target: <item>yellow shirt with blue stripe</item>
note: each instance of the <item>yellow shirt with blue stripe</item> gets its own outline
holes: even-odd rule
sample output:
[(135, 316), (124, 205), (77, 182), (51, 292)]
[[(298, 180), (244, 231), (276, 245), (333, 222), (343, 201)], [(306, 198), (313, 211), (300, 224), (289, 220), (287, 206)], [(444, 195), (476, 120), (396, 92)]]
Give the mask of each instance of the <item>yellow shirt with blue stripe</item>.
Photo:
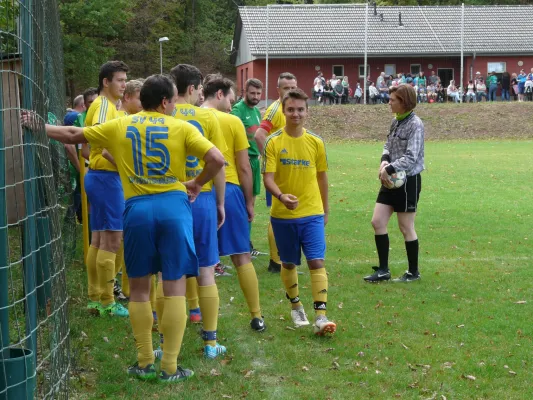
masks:
[(231, 184), (240, 185), (236, 163), (236, 153), (239, 151), (246, 150), (250, 147), (245, 128), (241, 120), (236, 116), (215, 110), (213, 110), (218, 119), (223, 134), (227, 149), (223, 154), (226, 162), (225, 166), (226, 182)]
[(294, 210), (287, 209), (277, 198), (273, 198), (271, 210), (271, 217), (285, 219), (294, 219), (324, 214), (324, 210), (317, 179), (317, 172), (326, 172), (328, 168), (325, 144), (321, 137), (305, 129), (300, 137), (294, 138), (287, 134), (285, 130), (281, 129), (268, 137), (266, 143), (262, 169), (263, 173), (274, 173), (274, 180), (282, 193), (295, 195), (299, 201), (298, 207)]
[[(207, 139), (213, 144), (223, 153), (227, 150), (223, 134), (221, 130), (219, 122), (213, 111), (209, 109), (197, 107), (189, 104), (177, 104), (172, 115), (177, 119), (187, 122), (193, 126)], [(204, 162), (193, 155), (188, 155), (186, 162), (186, 172), (187, 180), (193, 179), (202, 172), (204, 166)], [(202, 192), (210, 192), (212, 189), (212, 180), (202, 187)]]
[(265, 130), (269, 133), (276, 132), (281, 129), (286, 125), (286, 119), (282, 109), (282, 102), (278, 99), (270, 105), (267, 109), (261, 122), (260, 127)]
[[(114, 119), (119, 118), (119, 113), (115, 105), (104, 96), (101, 95), (97, 97), (88, 110), (84, 125), (87, 127), (98, 125)], [(118, 170), (113, 164), (103, 157), (102, 152), (104, 148), (92, 146), (91, 145), (89, 161), (89, 168), (93, 170), (116, 171)]]
[(117, 119), (98, 125), (84, 128), (83, 134), (92, 147), (106, 148), (113, 154), (123, 186), (125, 199), (143, 195), (150, 195), (173, 191), (187, 191), (182, 182), (186, 181), (185, 160), (188, 153), (202, 159), (214, 145), (201, 135), (193, 126), (161, 113), (143, 111), (137, 114)]

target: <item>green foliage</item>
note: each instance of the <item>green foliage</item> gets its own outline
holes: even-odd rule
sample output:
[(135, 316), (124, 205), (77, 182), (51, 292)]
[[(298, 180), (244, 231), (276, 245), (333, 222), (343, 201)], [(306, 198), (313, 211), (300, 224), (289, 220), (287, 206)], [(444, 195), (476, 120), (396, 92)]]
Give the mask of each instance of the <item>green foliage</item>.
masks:
[(12, 0), (0, 0), (0, 55), (2, 54), (17, 53), (17, 42), (16, 38), (17, 30), (16, 21), (19, 13), (18, 8)]

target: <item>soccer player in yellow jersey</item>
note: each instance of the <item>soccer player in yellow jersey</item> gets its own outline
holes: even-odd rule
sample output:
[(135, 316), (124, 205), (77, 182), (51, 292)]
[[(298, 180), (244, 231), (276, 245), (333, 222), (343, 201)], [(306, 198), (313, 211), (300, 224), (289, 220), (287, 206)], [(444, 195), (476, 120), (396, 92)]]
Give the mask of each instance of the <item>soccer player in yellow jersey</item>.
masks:
[[(126, 263), (131, 286), (130, 309), (130, 318), (138, 354), (136, 363), (128, 369), (128, 374), (143, 379), (157, 378), (152, 347), (152, 316), (149, 297), (151, 275), (161, 271), (165, 306), (159, 324), (165, 336), (165, 350), (161, 364), (160, 382), (179, 382), (193, 376), (193, 371), (176, 366), (187, 319), (185, 305), (186, 275), (198, 275), (198, 260), (195, 256), (191, 208), (187, 192), (193, 201), (204, 184), (213, 178), (225, 164), (222, 154), (192, 126), (169, 116), (176, 105), (175, 86), (167, 76), (155, 75), (148, 78), (144, 84), (140, 96), (144, 111), (134, 115), (114, 120), (89, 128), (47, 126), (47, 133), (51, 138), (68, 143), (89, 142), (93, 148), (108, 148), (113, 155), (124, 189), (126, 204), (124, 219), (124, 232)], [(203, 172), (186, 182), (185, 161), (188, 153), (203, 160)]]
[[(290, 73), (286, 72), (279, 75), (278, 80), (278, 86), (277, 90), (279, 95), (279, 99), (272, 103), (267, 109), (261, 123), (254, 136), (260, 153), (264, 154), (264, 147), (267, 137), (285, 126), (285, 117), (282, 111), (281, 101), (286, 92), (297, 87), (296, 77)], [(269, 224), (268, 231), (268, 235), (270, 251), (270, 255), (269, 272), (279, 273), (281, 268), (281, 263), (278, 251), (272, 230), (271, 224)], [(266, 191), (267, 206), (270, 207), (272, 200), (271, 193)]]
[(337, 325), (326, 318), (328, 279), (324, 265), (326, 245), (325, 240), (325, 226), (328, 220), (329, 207), (328, 202), (327, 160), (324, 142), (320, 137), (302, 127), (308, 114), (307, 95), (300, 89), (294, 89), (287, 92), (282, 99), (282, 108), (287, 121), (285, 127), (274, 133), (266, 141), (263, 168), (265, 188), (273, 194), (273, 202), (271, 210), (271, 221), (282, 262), (281, 277), (292, 306), (291, 316), (296, 326), (307, 326), (309, 322), (299, 298), (298, 279), (296, 267), (301, 261), (301, 249), (304, 253), (311, 275), (311, 288), (315, 312), (314, 332), (318, 335), (335, 332)]
[(142, 105), (140, 99), (140, 91), (144, 82), (144, 79), (135, 79), (127, 82), (121, 103), (120, 107), (118, 110), (119, 116), (121, 117), (135, 114), (142, 111)]
[[(88, 293), (90, 301), (87, 308), (103, 315), (114, 315), (124, 317), (128, 317), (128, 310), (119, 303), (115, 302), (113, 290), (115, 276), (118, 271), (116, 267), (122, 264), (120, 248), (122, 241), (124, 203), (124, 195), (119, 175), (113, 158), (107, 149), (93, 145), (90, 150), (89, 170), (85, 177), (85, 188), (88, 200), (91, 206), (90, 223), (92, 235), (86, 262), (87, 266), (89, 287)], [(95, 126), (119, 117), (116, 103), (123, 95), (125, 89), (128, 69), (127, 65), (120, 61), (109, 61), (100, 67), (98, 91), (99, 95), (89, 108), (85, 121), (85, 127)], [(117, 261), (117, 252), (119, 256)]]
[(217, 74), (207, 76), (203, 85), (205, 100), (203, 106), (214, 109), (220, 123), (227, 145), (227, 150), (223, 152), (226, 163), (226, 189), (225, 198), (226, 220), (224, 224), (218, 231), (218, 249), (221, 256), (230, 256), (233, 263), (237, 270), (240, 285), (248, 305), (251, 316), (251, 328), (258, 332), (264, 331), (266, 326), (261, 315), (257, 275), (251, 259), (249, 222), (253, 221), (254, 213), (254, 206), (252, 189), (253, 185), (252, 173), (248, 157), (248, 149), (249, 145), (244, 126), (241, 120), (237, 117), (229, 114), (235, 97), (232, 88), (233, 82)]
[[(204, 341), (204, 356), (208, 358), (214, 358), (226, 352), (226, 348), (216, 343), (218, 318), (219, 298), (214, 269), (219, 260), (217, 237), (217, 230), (225, 221), (224, 201), (225, 183), (224, 168), (215, 177), (213, 182), (206, 183), (197, 199), (192, 205), (193, 222), (196, 253), (199, 259), (200, 273), (197, 279), (194, 277), (187, 280), (187, 299), (189, 303), (189, 317), (192, 322), (203, 322), (202, 336)], [(194, 126), (199, 132), (222, 152), (226, 151), (226, 144), (217, 118), (211, 110), (195, 106), (202, 79), (202, 75), (198, 69), (191, 65), (181, 64), (174, 67), (171, 71), (171, 76), (177, 85), (178, 97), (173, 116)], [(200, 174), (204, 167), (203, 162), (191, 154), (186, 161), (186, 170), (187, 178), (191, 179)]]

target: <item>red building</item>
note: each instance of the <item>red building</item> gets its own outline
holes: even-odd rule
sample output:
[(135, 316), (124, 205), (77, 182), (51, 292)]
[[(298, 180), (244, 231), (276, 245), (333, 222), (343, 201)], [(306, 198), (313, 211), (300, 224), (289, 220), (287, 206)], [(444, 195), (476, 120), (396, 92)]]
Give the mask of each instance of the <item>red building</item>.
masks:
[[(352, 87), (357, 82), (364, 83), (365, 36), (366, 40), (368, 73), (374, 82), (382, 71), (388, 74), (425, 72), (428, 77), (434, 70), (446, 86), (452, 78), (460, 85), (461, 79), (461, 49), (463, 54), (463, 85), (479, 71), (483, 77), (490, 72), (518, 74), (522, 68), (528, 73), (533, 67), (533, 43), (530, 39), (533, 6), (464, 6), (427, 6), (384, 7), (362, 4), (348, 5), (294, 5), (259, 7), (241, 7), (234, 34), (232, 60), (236, 67), (238, 92), (242, 94), (243, 83), (249, 78), (258, 78), (264, 83), (268, 80), (268, 99), (276, 99), (277, 76), (283, 72), (293, 72), (297, 77), (299, 86), (310, 93), (318, 71), (322, 71), (326, 79), (332, 75), (347, 76)], [(266, 68), (268, 52), (268, 79)]]

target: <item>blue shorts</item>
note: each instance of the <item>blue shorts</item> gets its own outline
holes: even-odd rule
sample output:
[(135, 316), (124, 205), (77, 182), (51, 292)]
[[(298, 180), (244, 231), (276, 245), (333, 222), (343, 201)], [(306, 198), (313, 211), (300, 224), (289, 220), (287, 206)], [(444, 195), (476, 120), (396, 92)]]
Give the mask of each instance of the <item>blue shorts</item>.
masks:
[(319, 259), (324, 261), (326, 249), (324, 222), (323, 215), (313, 216), (295, 219), (287, 219), (271, 218), (272, 226), (280, 258), (283, 263), (297, 265), (301, 265), (301, 250), (303, 250), (305, 256), (308, 261)]
[(193, 220), (194, 241), (197, 255), (200, 267), (211, 267), (219, 263), (217, 231), (217, 216), (216, 201), (214, 192), (202, 192), (191, 205)]
[(113, 171), (93, 170), (89, 170), (84, 179), (85, 189), (89, 203), (91, 207), (90, 214), (90, 223), (92, 231), (123, 231), (123, 217), (125, 206), (124, 194), (121, 181), (118, 173)]
[(250, 253), (250, 234), (247, 210), (246, 209), (245, 199), (240, 186), (230, 183), (226, 183), (225, 200), (225, 222), (218, 231), (218, 246), (220, 256), (228, 256), (238, 254)]
[(163, 280), (177, 280), (184, 276), (197, 276), (199, 272), (193, 237), (193, 223), (190, 203), (186, 193), (179, 191), (173, 191), (160, 194), (139, 196), (128, 199), (124, 216), (124, 242), (125, 262), (128, 276), (132, 278), (138, 278), (162, 272)]

